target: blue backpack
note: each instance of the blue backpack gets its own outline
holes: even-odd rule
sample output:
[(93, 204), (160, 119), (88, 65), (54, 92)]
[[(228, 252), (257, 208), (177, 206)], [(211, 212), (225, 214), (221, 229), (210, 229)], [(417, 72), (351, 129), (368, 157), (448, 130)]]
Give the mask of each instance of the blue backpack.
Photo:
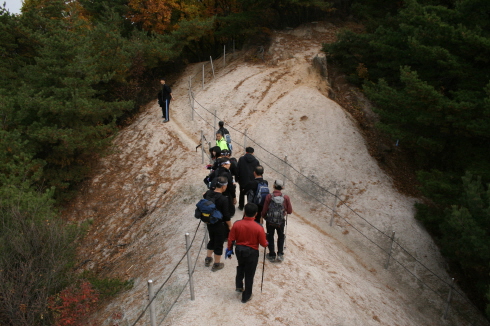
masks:
[(215, 203), (209, 199), (203, 198), (196, 204), (195, 217), (202, 220), (203, 222), (213, 224), (222, 221), (223, 216), (221, 212), (217, 209)]
[(271, 193), (270, 192), (268, 186), (267, 180), (263, 180), (258, 182), (258, 184), (257, 188), (255, 192), (250, 192), (248, 197), (247, 198), (248, 202), (251, 202), (257, 205), (263, 206), (262, 205), (264, 204), (266, 196)]

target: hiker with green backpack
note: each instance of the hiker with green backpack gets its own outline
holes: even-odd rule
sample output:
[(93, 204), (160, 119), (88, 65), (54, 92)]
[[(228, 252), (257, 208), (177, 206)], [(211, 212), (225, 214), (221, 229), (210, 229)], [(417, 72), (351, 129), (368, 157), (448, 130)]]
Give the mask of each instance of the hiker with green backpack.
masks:
[[(269, 252), (266, 257), (272, 262), (282, 262), (284, 259), (284, 255), (285, 227), (287, 223), (287, 215), (292, 213), (292, 205), (289, 196), (282, 194), (282, 191), (284, 187), (284, 182), (281, 180), (275, 180), (273, 187), (274, 188), (273, 193), (266, 196), (262, 212), (262, 215), (266, 221), (267, 239)], [(278, 236), (277, 245), (277, 259), (276, 256), (274, 241), (274, 234), (276, 231)]]

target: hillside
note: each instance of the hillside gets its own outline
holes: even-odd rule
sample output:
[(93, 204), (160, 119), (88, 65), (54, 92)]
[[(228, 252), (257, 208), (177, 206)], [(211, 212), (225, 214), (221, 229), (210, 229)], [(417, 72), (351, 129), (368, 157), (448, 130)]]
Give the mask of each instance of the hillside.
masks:
[[(465, 325), (467, 320), (450, 310), (447, 320), (441, 320), (448, 291), (442, 284), (451, 280), (444, 270), (444, 262), (430, 237), (414, 218), (413, 204), (417, 200), (399, 193), (368, 152), (364, 138), (350, 114), (328, 97), (328, 85), (312, 64), (313, 58), (320, 52), (321, 44), (332, 40), (336, 29), (332, 24), (318, 23), (287, 31), (274, 33), (271, 46), (265, 50), (263, 59), (255, 53), (242, 53), (222, 67), (218, 61), (215, 79), (208, 77), (203, 90), (197, 80), (203, 64), (191, 65), (173, 85), (174, 100), (171, 105), (170, 122), (163, 125), (157, 102), (150, 103), (115, 139), (113, 152), (105, 158), (64, 215), (72, 221), (94, 220), (92, 226), (79, 248), (80, 271), (86, 269), (97, 271), (100, 275), (135, 280), (133, 289), (121, 294), (91, 318), (96, 325), (132, 325), (147, 304), (147, 280), (152, 279), (158, 289), (185, 253), (184, 233), (189, 232), (193, 236), (198, 224), (193, 215), (195, 204), (206, 189), (202, 180), (207, 172), (196, 147), (203, 129), (207, 140), (212, 140), (214, 117), (207, 111), (214, 112), (229, 126), (235, 143), (234, 156), (238, 158), (243, 152), (244, 132), (258, 144), (247, 139), (247, 145), (255, 148), (258, 159), (265, 165), (264, 177), (271, 183), (274, 179), (287, 177), (285, 193), (291, 197), (294, 213), (288, 218), (286, 260), (281, 264), (265, 263), (263, 289), (261, 293), (262, 260), (257, 269), (253, 300), (243, 305), (234, 291), (235, 259), (225, 261), (225, 268), (215, 273), (204, 267), (204, 253), (198, 251), (204, 234), (203, 225), (199, 227), (191, 255), (198, 260), (194, 276), (196, 298), (191, 302), (188, 286), (161, 325)], [(157, 321), (164, 317), (163, 306), (168, 308), (186, 283), (187, 271), (185, 260), (157, 298)], [(398, 242), (415, 256), (408, 256), (395, 248), (395, 258), (404, 263), (408, 271), (392, 261), (388, 269), (383, 269), (387, 256), (379, 247), (387, 251), (391, 244), (387, 236), (394, 231)], [(193, 77), (196, 114), (192, 121), (188, 93), (188, 82)], [(331, 209), (335, 206), (339, 216), (330, 228)], [(148, 311), (137, 325), (149, 325)], [(332, 196), (337, 190), (344, 206)], [(437, 278), (422, 268), (421, 264), (436, 273)], [(277, 159), (286, 157), (292, 168)], [(233, 220), (240, 218), (238, 211)]]

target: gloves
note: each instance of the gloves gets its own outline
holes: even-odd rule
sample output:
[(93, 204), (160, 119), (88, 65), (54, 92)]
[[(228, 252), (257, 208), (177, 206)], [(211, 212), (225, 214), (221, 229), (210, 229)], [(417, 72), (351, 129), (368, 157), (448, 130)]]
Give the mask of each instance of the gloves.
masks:
[(232, 255), (234, 254), (233, 249), (228, 249), (227, 247), (225, 255), (225, 259), (228, 258), (232, 259), (231, 258), (231, 254)]

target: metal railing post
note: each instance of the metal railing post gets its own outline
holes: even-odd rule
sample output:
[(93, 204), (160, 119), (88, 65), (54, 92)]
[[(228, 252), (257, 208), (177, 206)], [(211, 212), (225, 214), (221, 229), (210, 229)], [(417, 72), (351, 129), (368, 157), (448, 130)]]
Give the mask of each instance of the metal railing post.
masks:
[(150, 320), (151, 326), (156, 326), (155, 303), (153, 299), (154, 297), (153, 282), (152, 280), (148, 280), (148, 287), (150, 306)]
[(391, 241), (391, 245), (387, 260), (385, 264), (384, 268), (387, 269), (389, 265), (389, 261), (390, 261), (393, 248), (395, 233), (395, 231), (392, 232)]
[(216, 127), (217, 123), (217, 110), (215, 110), (214, 113), (214, 124), (213, 128), (214, 132), (214, 135), (216, 135), (217, 129)]
[(204, 146), (205, 146), (203, 142), (204, 134), (203, 136), (203, 131), (201, 128), (201, 134), (200, 141), (202, 156), (202, 164), (204, 164)]
[(213, 76), (213, 81), (215, 78), (215, 73), (213, 63), (212, 57), (210, 55), (210, 60)]
[(204, 65), (203, 63), (202, 72), (202, 89), (204, 89), (204, 87), (205, 81), (204, 83), (205, 69)]
[(190, 248), (190, 241), (189, 237), (190, 237), (189, 233), (186, 233), (185, 236), (186, 245), (187, 255), (188, 270), (189, 276), (189, 282), (190, 290), (191, 300), (195, 300), (194, 287), (193, 277), (193, 273), (191, 259), (189, 252)]
[(223, 62), (223, 67), (227, 66), (226, 65), (226, 45), (224, 45), (224, 49)]
[(452, 278), (450, 286), (450, 288), (447, 301), (446, 307), (443, 316), (444, 321), (447, 317), (447, 316), (449, 309), (451, 299), (452, 295), (452, 292), (454, 284), (454, 278)]
[(246, 147), (247, 139), (247, 129), (245, 129), (244, 134), (244, 144), (243, 146), (245, 150), (247, 146)]
[(335, 214), (336, 214), (337, 201), (338, 197), (338, 192), (339, 192), (337, 188), (336, 191), (334, 199), (334, 203), (333, 207), (332, 214), (330, 222), (330, 227), (332, 227)]

